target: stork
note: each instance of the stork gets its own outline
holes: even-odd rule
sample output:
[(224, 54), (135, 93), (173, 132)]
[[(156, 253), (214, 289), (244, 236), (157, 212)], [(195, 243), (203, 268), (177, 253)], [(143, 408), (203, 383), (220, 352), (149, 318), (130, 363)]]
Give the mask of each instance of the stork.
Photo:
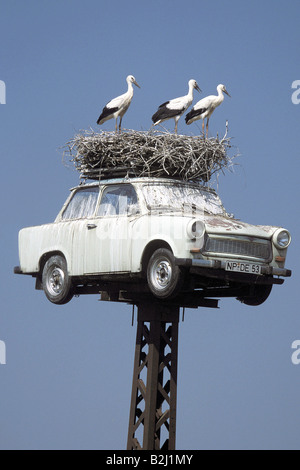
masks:
[(207, 117), (206, 128), (206, 138), (208, 134), (208, 125), (209, 119), (214, 110), (218, 106), (223, 102), (224, 98), (223, 92), (230, 96), (226, 89), (225, 85), (220, 84), (217, 86), (218, 96), (212, 95), (208, 96), (202, 99), (196, 103), (188, 114), (186, 115), (185, 120), (186, 124), (188, 125), (197, 120), (202, 119), (202, 131), (204, 136), (204, 121)]
[(117, 134), (117, 123), (118, 117), (120, 118), (119, 123), (119, 133), (121, 130), (121, 125), (122, 119), (130, 104), (133, 96), (133, 88), (132, 84), (134, 84), (140, 88), (136, 81), (134, 76), (128, 75), (126, 79), (128, 86), (127, 92), (113, 99), (107, 103), (97, 121), (97, 124), (100, 125), (106, 121), (113, 118), (116, 120), (115, 129)]
[(175, 132), (177, 135), (177, 129), (178, 121), (181, 116), (188, 108), (191, 104), (193, 100), (193, 93), (194, 87), (197, 91), (201, 92), (201, 90), (194, 79), (190, 79), (188, 83), (189, 89), (188, 94), (184, 96), (167, 101), (160, 105), (156, 113), (152, 117), (153, 124), (157, 125), (164, 121), (169, 119), (174, 118), (175, 122)]

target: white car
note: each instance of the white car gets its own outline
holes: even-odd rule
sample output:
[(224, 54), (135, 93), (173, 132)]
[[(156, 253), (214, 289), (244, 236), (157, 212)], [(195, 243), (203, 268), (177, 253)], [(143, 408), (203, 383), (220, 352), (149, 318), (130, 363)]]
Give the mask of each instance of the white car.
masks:
[(288, 246), (292, 238), (287, 229), (270, 226), (255, 226), (240, 221), (227, 214), (216, 192), (198, 184), (174, 179), (143, 177), (104, 180), (80, 185), (72, 189), (70, 195), (53, 223), (21, 229), (19, 233), (19, 254), (20, 266), (15, 267), (15, 273), (31, 275), (36, 278), (36, 289), (43, 289), (48, 299), (55, 304), (65, 304), (75, 295), (105, 291), (142, 289), (160, 300), (175, 298), (179, 295), (192, 296), (196, 292), (199, 297), (235, 297), (249, 305), (259, 305), (267, 299), (274, 284), (283, 284), (283, 277), (291, 276), (291, 271), (284, 267)]

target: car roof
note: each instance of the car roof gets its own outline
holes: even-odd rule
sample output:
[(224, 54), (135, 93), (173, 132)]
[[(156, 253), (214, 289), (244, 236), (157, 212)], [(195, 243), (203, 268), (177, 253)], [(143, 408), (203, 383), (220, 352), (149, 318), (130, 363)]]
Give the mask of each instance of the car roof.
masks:
[(212, 188), (206, 187), (192, 181), (189, 181), (171, 178), (164, 178), (142, 177), (130, 178), (126, 177), (128, 178), (123, 178), (105, 179), (98, 181), (86, 181), (70, 189), (71, 191), (73, 190), (91, 187), (100, 187), (109, 184), (132, 183), (154, 183), (152, 184), (158, 183), (162, 184), (162, 183), (186, 185), (195, 187), (205, 191), (210, 192), (216, 194), (216, 191)]

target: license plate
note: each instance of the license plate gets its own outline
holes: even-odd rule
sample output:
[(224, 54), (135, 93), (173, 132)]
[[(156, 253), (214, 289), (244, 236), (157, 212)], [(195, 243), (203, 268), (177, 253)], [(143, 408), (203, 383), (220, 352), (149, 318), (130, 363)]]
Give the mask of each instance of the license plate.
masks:
[(252, 274), (261, 274), (261, 266), (257, 264), (241, 262), (233, 261), (226, 261), (225, 270), (235, 272), (245, 273)]

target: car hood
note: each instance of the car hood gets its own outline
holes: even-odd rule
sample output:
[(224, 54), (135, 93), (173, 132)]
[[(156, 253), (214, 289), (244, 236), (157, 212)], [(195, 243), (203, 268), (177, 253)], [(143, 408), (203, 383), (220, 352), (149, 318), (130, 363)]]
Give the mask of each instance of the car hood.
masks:
[(262, 238), (270, 239), (274, 233), (279, 227), (274, 226), (254, 225), (243, 222), (239, 220), (227, 217), (212, 215), (206, 215), (204, 218), (205, 225), (208, 233), (221, 234), (228, 234), (246, 236), (252, 236)]

